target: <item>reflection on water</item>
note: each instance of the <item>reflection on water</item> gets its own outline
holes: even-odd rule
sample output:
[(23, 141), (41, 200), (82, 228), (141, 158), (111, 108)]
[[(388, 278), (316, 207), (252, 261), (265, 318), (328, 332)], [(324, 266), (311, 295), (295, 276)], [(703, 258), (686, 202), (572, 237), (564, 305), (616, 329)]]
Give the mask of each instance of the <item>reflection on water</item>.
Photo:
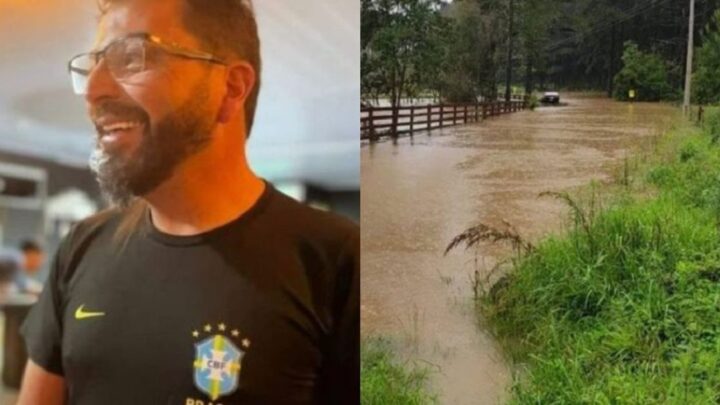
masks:
[[(402, 343), (405, 356), (424, 362), (439, 370), (433, 384), (443, 404), (491, 404), (501, 402), (510, 379), (510, 372), (492, 338), (479, 327), (473, 313), (471, 279), (474, 253), (457, 251), (444, 257), (443, 250), (454, 236), (479, 222), (500, 227), (504, 220), (514, 225), (524, 237), (536, 240), (546, 234), (561, 229), (566, 212), (562, 204), (552, 199), (536, 197), (544, 190), (560, 191), (611, 177), (611, 167), (626, 156), (628, 149), (645, 143), (664, 129), (678, 112), (668, 105), (616, 103), (603, 98), (567, 96), (567, 107), (546, 107), (494, 118), (481, 123), (417, 134), (413, 137), (363, 146), (361, 151), (362, 313), (362, 334), (392, 336)], [(477, 257), (482, 268), (489, 268), (507, 252), (496, 247), (482, 247)]]

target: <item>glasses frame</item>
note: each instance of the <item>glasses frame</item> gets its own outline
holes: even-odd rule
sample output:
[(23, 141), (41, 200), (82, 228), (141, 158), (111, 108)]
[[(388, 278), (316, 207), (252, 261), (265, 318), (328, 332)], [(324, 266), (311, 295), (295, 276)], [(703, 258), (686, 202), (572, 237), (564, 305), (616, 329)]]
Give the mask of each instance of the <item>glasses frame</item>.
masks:
[[(168, 41), (163, 40), (157, 36), (144, 32), (137, 32), (123, 36), (112, 41), (100, 50), (81, 53), (74, 56), (68, 61), (68, 72), (82, 75), (88, 78), (92, 71), (100, 62), (109, 48), (118, 43), (133, 38), (140, 38), (158, 47), (167, 53), (171, 55), (194, 60), (198, 60), (220, 65), (228, 66), (228, 63), (222, 59), (210, 53), (196, 50), (192, 50), (178, 44)], [(89, 70), (79, 68), (73, 66), (73, 62), (79, 58), (90, 56), (95, 62), (93, 68)]]

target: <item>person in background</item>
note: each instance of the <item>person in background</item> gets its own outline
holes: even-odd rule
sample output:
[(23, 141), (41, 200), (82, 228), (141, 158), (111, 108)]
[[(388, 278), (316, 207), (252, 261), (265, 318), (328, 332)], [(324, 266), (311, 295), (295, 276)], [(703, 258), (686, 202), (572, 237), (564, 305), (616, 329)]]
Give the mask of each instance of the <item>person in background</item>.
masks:
[(45, 257), (44, 252), (40, 245), (31, 240), (25, 240), (20, 243), (19, 249), (4, 249), (0, 251), (0, 295), (4, 298), (9, 295), (18, 294), (26, 294), (39, 295), (42, 290), (42, 284), (31, 277), (42, 267)]

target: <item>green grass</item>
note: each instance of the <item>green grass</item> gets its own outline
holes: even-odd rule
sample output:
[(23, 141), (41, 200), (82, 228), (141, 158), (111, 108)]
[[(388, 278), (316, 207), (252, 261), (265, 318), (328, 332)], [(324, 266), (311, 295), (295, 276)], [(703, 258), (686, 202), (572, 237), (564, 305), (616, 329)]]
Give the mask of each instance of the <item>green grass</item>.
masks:
[(567, 195), (575, 221), (566, 234), (544, 240), (531, 252), (515, 259), (513, 269), (481, 299), (480, 312), (519, 369), (512, 388), (512, 403), (525, 404), (710, 404), (720, 402), (720, 182), (720, 147), (715, 126), (720, 120), (720, 111), (712, 110), (707, 113), (710, 124), (701, 129), (679, 125), (657, 145), (650, 158), (629, 174), (624, 173), (622, 185), (609, 188), (611, 195), (602, 209), (592, 209)]
[(366, 405), (412, 405), (435, 404), (435, 399), (427, 389), (427, 379), (429, 375), (426, 368), (407, 363), (400, 363), (393, 352), (391, 343), (387, 340), (378, 338), (370, 338), (363, 341), (361, 351), (361, 404)]

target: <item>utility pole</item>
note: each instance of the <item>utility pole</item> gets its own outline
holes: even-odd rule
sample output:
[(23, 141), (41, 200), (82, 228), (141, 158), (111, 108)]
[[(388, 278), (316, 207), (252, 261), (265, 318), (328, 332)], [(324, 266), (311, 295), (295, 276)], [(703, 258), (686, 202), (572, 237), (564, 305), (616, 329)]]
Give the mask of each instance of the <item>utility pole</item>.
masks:
[(513, 29), (514, 7), (514, 0), (509, 0), (509, 13), (508, 36), (507, 65), (506, 70), (506, 87), (505, 96), (506, 102), (510, 102), (511, 98), (512, 65), (513, 43)]
[(687, 53), (686, 70), (684, 94), (683, 111), (686, 116), (690, 116), (690, 104), (691, 84), (693, 57), (694, 14), (695, 0), (690, 0), (689, 27)]

